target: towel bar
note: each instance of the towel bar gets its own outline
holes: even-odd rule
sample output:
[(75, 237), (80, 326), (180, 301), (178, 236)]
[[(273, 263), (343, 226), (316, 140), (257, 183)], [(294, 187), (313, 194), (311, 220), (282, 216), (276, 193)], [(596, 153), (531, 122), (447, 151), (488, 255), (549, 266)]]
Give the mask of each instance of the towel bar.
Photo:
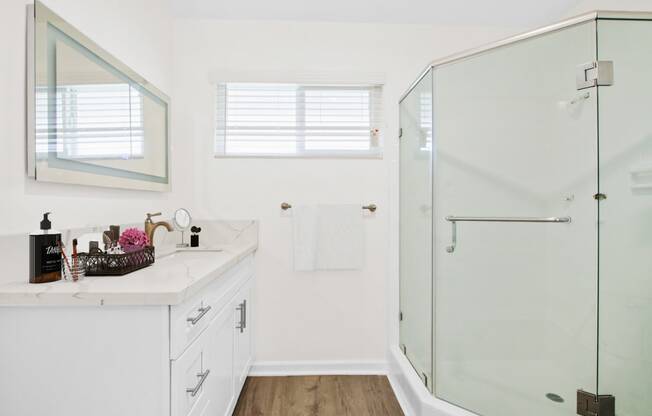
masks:
[[(363, 205), (362, 208), (364, 210), (369, 210), (370, 212), (374, 212), (377, 210), (377, 206), (374, 204), (371, 204), (367, 205)], [(281, 205), (281, 209), (286, 210), (292, 208), (292, 205), (286, 202), (283, 202)]]

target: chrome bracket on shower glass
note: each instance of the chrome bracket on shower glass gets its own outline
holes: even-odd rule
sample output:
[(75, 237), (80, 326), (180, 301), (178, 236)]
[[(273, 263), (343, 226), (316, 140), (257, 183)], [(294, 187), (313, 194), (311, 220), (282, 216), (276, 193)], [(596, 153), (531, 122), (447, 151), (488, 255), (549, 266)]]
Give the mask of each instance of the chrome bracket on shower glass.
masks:
[(601, 394), (599, 395), (584, 391), (580, 389), (581, 390), (577, 390), (577, 402), (576, 406), (578, 415), (583, 416), (615, 416), (615, 396), (608, 394)]
[(451, 240), (451, 245), (450, 245), (446, 247), (446, 251), (449, 253), (453, 253), (455, 250), (457, 243), (457, 222), (454, 220), (449, 220), (450, 217), (446, 217), (447, 220), (451, 222), (452, 229)]
[(613, 61), (593, 61), (578, 65), (576, 71), (576, 79), (577, 89), (580, 90), (597, 86), (609, 86), (614, 84), (614, 76)]
[(457, 222), (497, 222), (520, 223), (571, 223), (571, 217), (484, 217), (462, 216), (447, 216), (444, 220), (451, 222), (452, 230), (452, 244), (446, 247), (446, 251), (452, 254), (455, 250), (457, 245)]

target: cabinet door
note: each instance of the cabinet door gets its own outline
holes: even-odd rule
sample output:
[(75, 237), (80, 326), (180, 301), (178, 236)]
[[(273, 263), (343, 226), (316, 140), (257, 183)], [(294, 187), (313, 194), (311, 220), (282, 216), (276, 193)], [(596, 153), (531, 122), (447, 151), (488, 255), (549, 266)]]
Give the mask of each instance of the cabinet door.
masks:
[(235, 350), (234, 373), (234, 387), (236, 394), (240, 391), (249, 371), (253, 354), (252, 331), (252, 320), (253, 304), (251, 295), (253, 283), (253, 279), (250, 279), (243, 287), (236, 296), (233, 305), (235, 312)]
[(211, 333), (212, 343), (207, 357), (210, 364), (212, 378), (209, 385), (211, 397), (210, 416), (219, 416), (228, 415), (233, 406), (235, 401), (234, 386), (233, 382), (234, 376), (233, 366), (234, 360), (234, 335), (233, 326), (234, 314), (233, 309), (227, 306), (223, 310), (210, 325), (207, 330)]

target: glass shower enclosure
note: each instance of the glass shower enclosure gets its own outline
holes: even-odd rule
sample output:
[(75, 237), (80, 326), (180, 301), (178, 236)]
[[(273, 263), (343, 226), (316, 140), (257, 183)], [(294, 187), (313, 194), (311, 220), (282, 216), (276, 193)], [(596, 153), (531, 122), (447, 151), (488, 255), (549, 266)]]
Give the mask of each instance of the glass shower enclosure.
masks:
[(400, 100), (400, 347), (427, 388), (438, 398), (483, 416), (552, 415), (647, 416), (652, 414), (652, 200), (652, 82), (647, 74), (652, 66), (652, 14), (595, 12), (487, 47), (433, 63)]

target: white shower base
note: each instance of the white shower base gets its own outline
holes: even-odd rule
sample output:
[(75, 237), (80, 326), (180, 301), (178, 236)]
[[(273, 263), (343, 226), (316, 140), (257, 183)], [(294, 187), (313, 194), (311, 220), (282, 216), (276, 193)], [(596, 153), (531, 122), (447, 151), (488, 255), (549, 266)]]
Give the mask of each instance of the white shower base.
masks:
[[(447, 382), (438, 388), (438, 394), (453, 402), (464, 403), (467, 407), (482, 408), (486, 416), (521, 416), (526, 414), (530, 416), (566, 416), (574, 413), (576, 386), (550, 363), (545, 361), (520, 361), (517, 366), (512, 362), (508, 364), (500, 361), (482, 361), (451, 365), (444, 364), (439, 370), (438, 376)], [(389, 379), (407, 416), (477, 416), (477, 414), (435, 397), (428, 391), (406, 358), (396, 346), (389, 351)], [(554, 393), (563, 397), (566, 401), (558, 404), (545, 397), (546, 393)], [(488, 379), (485, 374), (495, 374), (501, 376)], [(496, 381), (500, 379), (510, 380), (509, 384)], [(510, 368), (510, 372), (506, 373), (505, 368)], [(569, 385), (559, 385), (565, 381)]]

